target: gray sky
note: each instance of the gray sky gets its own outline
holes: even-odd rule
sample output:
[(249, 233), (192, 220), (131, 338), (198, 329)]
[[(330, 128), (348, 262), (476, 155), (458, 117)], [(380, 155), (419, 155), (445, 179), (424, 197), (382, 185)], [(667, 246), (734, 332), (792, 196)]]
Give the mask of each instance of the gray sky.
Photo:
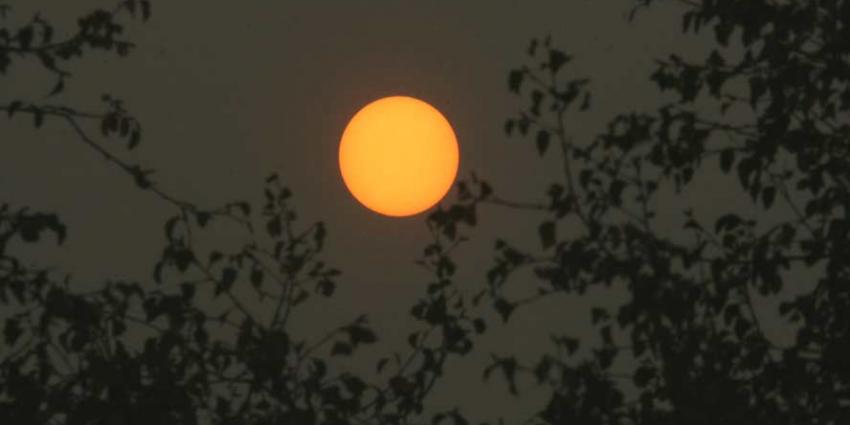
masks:
[[(529, 38), (551, 33), (555, 44), (575, 56), (575, 74), (593, 77), (594, 112), (568, 126), (578, 138), (593, 136), (614, 113), (654, 105), (660, 100), (648, 79), (653, 59), (674, 51), (693, 52), (695, 41), (682, 38), (674, 9), (659, 6), (630, 24), (626, 20), (631, 0), (497, 1), (405, 1), (222, 2), (188, 1), (155, 1), (152, 21), (129, 26), (129, 35), (139, 46), (126, 60), (95, 55), (73, 67), (75, 75), (68, 92), (54, 102), (96, 107), (103, 92), (123, 99), (145, 128), (145, 140), (132, 157), (157, 170), (155, 180), (170, 192), (203, 205), (216, 205), (236, 199), (260, 200), (263, 177), (276, 171), (294, 191), (297, 209), (305, 222), (321, 219), (329, 225), (328, 261), (344, 271), (337, 297), (306, 327), (339, 322), (365, 311), (391, 345), (400, 343), (409, 330), (408, 309), (423, 290), (429, 277), (412, 263), (429, 239), (422, 215), (402, 219), (382, 217), (363, 208), (347, 192), (338, 174), (336, 151), (339, 137), (348, 119), (362, 106), (379, 97), (400, 94), (418, 97), (439, 108), (454, 126), (461, 148), (460, 177), (474, 170), (506, 197), (527, 200), (537, 198), (556, 175), (526, 142), (503, 136), (503, 120), (521, 107), (506, 89), (507, 71), (524, 63)], [(147, 280), (163, 243), (162, 223), (172, 211), (154, 196), (133, 189), (128, 178), (78, 143), (63, 123), (48, 121), (44, 130), (33, 131), (28, 120), (4, 121), (0, 125), (0, 191), (5, 201), (60, 213), (71, 231), (63, 249), (40, 248), (31, 257), (72, 271), (82, 280), (120, 276)], [(434, 402), (447, 407), (459, 403), (474, 417), (521, 416), (540, 402), (532, 394), (520, 402), (505, 403), (505, 391), (497, 384), (482, 389), (477, 381), (489, 351), (532, 353), (549, 343), (547, 321), (556, 320), (558, 329), (586, 334), (586, 300), (570, 299), (522, 314), (505, 329), (486, 335), (480, 353), (449, 367), (459, 373), (440, 387)], [(538, 218), (509, 211), (483, 210), (472, 240), (460, 250), (461, 280), (476, 288), (481, 286), (495, 236), (535, 247)], [(105, 1), (38, 0), (15, 6), (18, 17), (30, 17), (30, 10), (39, 10), (60, 27), (72, 28), (77, 14)], [(0, 97), (42, 99), (49, 84), (30, 67), (20, 66), (0, 82)]]

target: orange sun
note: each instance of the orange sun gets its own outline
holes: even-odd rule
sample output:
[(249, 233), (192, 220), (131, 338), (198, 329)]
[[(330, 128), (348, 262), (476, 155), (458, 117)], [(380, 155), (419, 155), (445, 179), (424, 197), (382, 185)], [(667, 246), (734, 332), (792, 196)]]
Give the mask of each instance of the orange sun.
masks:
[(425, 211), (440, 201), (452, 186), (456, 175), (459, 161), (459, 152), (456, 137), (450, 124), (440, 112), (426, 102), (410, 97), (394, 96), (380, 99), (368, 104), (355, 114), (343, 132), (339, 149), (339, 165), (344, 183), (355, 198), (369, 209), (387, 216), (409, 216)]

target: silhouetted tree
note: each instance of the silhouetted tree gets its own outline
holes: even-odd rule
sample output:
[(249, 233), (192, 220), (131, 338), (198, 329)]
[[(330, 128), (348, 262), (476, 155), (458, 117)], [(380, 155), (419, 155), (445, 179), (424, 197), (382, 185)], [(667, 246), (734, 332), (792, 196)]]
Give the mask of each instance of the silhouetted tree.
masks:
[[(274, 174), (267, 179), (261, 206), (239, 200), (217, 208), (205, 208), (171, 195), (151, 178), (151, 171), (121, 157), (106, 140), (124, 139), (128, 150), (135, 148), (143, 138), (141, 125), (116, 97), (106, 95), (104, 111), (90, 112), (66, 105), (10, 100), (0, 107), (11, 119), (30, 118), (38, 129), (48, 120), (57, 120), (74, 131), (77, 140), (128, 174), (137, 187), (173, 206), (175, 215), (164, 224), (166, 243), (150, 282), (110, 281), (82, 292), (70, 277), (27, 265), (14, 251), (20, 243), (41, 243), (46, 233), (53, 233), (61, 245), (67, 234), (59, 216), (4, 204), (0, 208), (0, 298), (4, 336), (0, 345), (0, 424), (301, 424), (406, 423), (423, 412), (423, 403), (449, 356), (470, 350), (469, 334), (483, 330), (482, 323), (468, 316), (451, 281), (445, 278), (445, 254), (438, 238), (420, 262), (434, 267), (435, 282), (413, 311), (419, 319), (409, 338), (410, 350), (376, 361), (377, 373), (364, 377), (349, 373), (332, 361), (334, 356), (353, 356), (361, 346), (378, 340), (364, 316), (323, 333), (296, 335), (289, 330), (290, 313), (312, 298), (332, 296), (339, 272), (321, 258), (326, 232), (323, 222), (298, 227), (289, 192)], [(111, 10), (97, 10), (79, 19), (77, 31), (63, 40), (53, 40), (54, 26), (39, 14), (19, 28), (0, 27), (0, 73), (22, 60), (36, 60), (57, 79), (50, 96), (61, 93), (72, 77), (62, 64), (98, 50), (126, 55), (136, 46), (122, 36), (127, 18), (148, 19), (151, 5), (145, 0), (126, 0)], [(239, 242), (228, 245), (207, 242), (201, 234), (226, 228), (240, 233)]]
[[(553, 46), (549, 38), (532, 41), (528, 51), (531, 63), (509, 73), (509, 89), (527, 101), (519, 115), (506, 121), (505, 132), (529, 139), (541, 156), (558, 155), (563, 177), (544, 190), (538, 203), (507, 200), (482, 179), (460, 182), (460, 203), (431, 217), (451, 239), (461, 219), (491, 205), (540, 212), (539, 247), (521, 247), (500, 239), (495, 244), (496, 259), (487, 275), (491, 303), (506, 322), (526, 305), (555, 294), (583, 296), (594, 286), (615, 295), (590, 312), (599, 337), (585, 342), (568, 335), (556, 335), (552, 351), (525, 365), (510, 355), (499, 356), (486, 372), (501, 371), (514, 393), (521, 377), (550, 389), (548, 402), (528, 424), (850, 424), (850, 155), (850, 1), (683, 0), (681, 32), (711, 38), (713, 47), (707, 55), (672, 55), (659, 61), (650, 78), (661, 92), (677, 98), (654, 111), (618, 114), (599, 136), (585, 142), (571, 136), (571, 123), (591, 107), (590, 80), (568, 76), (571, 56)], [(687, 194), (704, 189), (707, 178), (715, 191), (738, 191), (750, 201), (737, 205), (716, 205), (719, 215), (690, 209)], [(762, 326), (767, 320), (797, 335), (783, 344), (767, 337)], [(665, 231), (655, 211), (681, 211), (680, 231)], [(533, 269), (534, 279), (511, 278), (520, 269)], [(508, 294), (524, 288), (531, 298), (511, 298)], [(778, 307), (766, 308), (766, 299), (779, 299)], [(641, 0), (637, 8), (650, 6), (650, 0)]]

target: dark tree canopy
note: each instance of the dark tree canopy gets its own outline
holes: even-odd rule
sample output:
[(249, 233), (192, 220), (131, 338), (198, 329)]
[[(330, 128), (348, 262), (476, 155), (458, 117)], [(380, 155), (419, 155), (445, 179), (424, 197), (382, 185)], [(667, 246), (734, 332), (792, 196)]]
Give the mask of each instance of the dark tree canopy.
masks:
[[(48, 120), (57, 120), (73, 129), (78, 141), (130, 176), (129, 182), (174, 207), (174, 216), (163, 225), (166, 244), (148, 282), (109, 280), (94, 290), (81, 291), (71, 277), (31, 267), (19, 259), (15, 249), (22, 243), (44, 243), (51, 232), (61, 245), (67, 232), (59, 216), (5, 204), (0, 205), (0, 300), (2, 304), (3, 340), (0, 349), (0, 423), (43, 424), (137, 424), (408, 423), (408, 417), (423, 414), (423, 404), (449, 356), (469, 352), (471, 333), (483, 331), (481, 322), (469, 317), (451, 281), (446, 279), (439, 240), (420, 262), (435, 265), (435, 282), (414, 309), (419, 324), (411, 331), (408, 351), (374, 361), (378, 372), (365, 378), (345, 371), (332, 361), (337, 356), (355, 356), (359, 348), (377, 341), (365, 314), (318, 335), (292, 335), (288, 320), (292, 312), (305, 303), (332, 296), (340, 273), (321, 257), (327, 230), (322, 222), (299, 226), (290, 192), (274, 174), (266, 180), (261, 203), (235, 201), (213, 209), (174, 197), (156, 183), (151, 171), (125, 158), (111, 139), (123, 140), (130, 151), (142, 141), (142, 126), (117, 98), (104, 94), (104, 111), (83, 111), (71, 106), (11, 99), (0, 107), (9, 119), (29, 118), (38, 129)], [(144, 22), (152, 11), (148, 0), (128, 0), (109, 10), (97, 10), (77, 20), (78, 29), (64, 40), (53, 40), (54, 24), (37, 15), (21, 28), (0, 28), (0, 71), (5, 72), (19, 61), (34, 60), (57, 79), (49, 94), (57, 95), (73, 80), (62, 64), (101, 51), (126, 55), (136, 46), (123, 38), (124, 28), (134, 17)], [(223, 230), (223, 226), (241, 233), (241, 243), (225, 247), (204, 242), (203, 233)]]
[[(682, 32), (711, 37), (714, 46), (706, 57), (661, 57), (651, 78), (661, 94), (674, 94), (673, 100), (653, 112), (638, 111), (615, 116), (602, 134), (586, 142), (572, 138), (570, 124), (591, 107), (590, 80), (569, 76), (570, 55), (556, 48), (549, 39), (532, 41), (528, 51), (531, 63), (509, 73), (509, 89), (524, 98), (524, 111), (505, 123), (505, 132), (529, 139), (540, 154), (560, 156), (564, 178), (544, 190), (540, 204), (514, 202), (498, 197), (487, 183), (476, 180), (461, 183), (460, 207), (472, 210), (482, 203), (541, 211), (540, 249), (496, 241), (497, 260), (487, 275), (493, 305), (507, 321), (518, 307), (557, 293), (581, 295), (597, 285), (628, 294), (624, 303), (593, 308), (591, 317), (600, 339), (581, 350), (579, 341), (566, 335), (555, 339), (556, 347), (533, 364), (519, 364), (511, 355), (499, 359), (491, 368), (503, 371), (513, 391), (521, 374), (551, 389), (550, 401), (531, 423), (632, 424), (704, 424), (715, 423), (780, 424), (838, 424), (850, 422), (850, 261), (848, 239), (850, 204), (850, 139), (850, 1), (762, 1), (707, 0), (683, 2)], [(685, 196), (701, 176), (731, 183), (713, 189), (747, 193), (750, 205), (727, 205), (717, 218), (690, 209)], [(771, 315), (797, 334), (791, 343), (779, 344), (767, 337), (760, 323), (758, 301), (778, 297), (783, 301)], [(682, 229), (672, 233), (659, 229), (656, 211), (681, 211)], [(537, 292), (531, 299), (513, 300), (503, 295), (517, 285)], [(511, 272), (532, 267), (536, 281), (511, 279)], [(803, 270), (804, 280), (790, 278), (792, 272)]]
[[(425, 222), (434, 235), (419, 262), (431, 272), (431, 283), (410, 311), (415, 320), (407, 351), (374, 361), (377, 373), (364, 376), (347, 371), (335, 358), (360, 355), (358, 348), (378, 341), (365, 315), (316, 335), (297, 335), (288, 324), (293, 310), (332, 295), (341, 273), (322, 259), (326, 230), (323, 223), (299, 224), (290, 192), (275, 174), (266, 179), (260, 203), (240, 200), (212, 208), (177, 198), (155, 183), (151, 170), (124, 158), (143, 140), (142, 126), (116, 97), (104, 95), (104, 110), (92, 112), (46, 101), (0, 99), (0, 109), (11, 119), (30, 119), (37, 129), (49, 119), (70, 127), (81, 144), (127, 173), (129, 182), (173, 207), (174, 215), (163, 226), (166, 243), (147, 283), (110, 279), (93, 290), (81, 291), (70, 277), (24, 264), (15, 250), (25, 243), (62, 243), (68, 232), (58, 215), (0, 203), (0, 296), (3, 337), (0, 347), (0, 423), (45, 424), (351, 424), (478, 424), (459, 410), (435, 413), (426, 403), (448, 360), (475, 350), (475, 335), (488, 331), (481, 317), (489, 307), (508, 322), (538, 301), (558, 295), (582, 297), (591, 289), (626, 295), (592, 309), (589, 321), (599, 334), (593, 341), (555, 334), (552, 349), (528, 365), (516, 359), (507, 345), (482, 372), (491, 384), (501, 375), (509, 392), (522, 396), (529, 384), (546, 388), (547, 398), (528, 424), (850, 424), (850, 155), (850, 1), (680, 0), (682, 33), (709, 38), (713, 47), (706, 56), (670, 55), (649, 75), (664, 103), (656, 110), (617, 114), (591, 141), (574, 138), (570, 124), (592, 110), (591, 80), (570, 74), (573, 58), (548, 38), (531, 40), (527, 64), (508, 74), (508, 89), (522, 98), (522, 111), (505, 122), (506, 134), (528, 140), (541, 157), (557, 155), (561, 179), (537, 190), (540, 201), (515, 201), (476, 176), (458, 183), (457, 202), (432, 213)], [(123, 36), (125, 25), (143, 23), (152, 11), (146, 0), (128, 0), (80, 18), (67, 39), (55, 39), (53, 23), (39, 16), (15, 29), (0, 20), (0, 74), (22, 61), (36, 61), (57, 80), (45, 93), (59, 94), (74, 78), (63, 66), (83, 55), (131, 53), (136, 46)], [(539, 246), (524, 246), (497, 238), (493, 261), (477, 288), (460, 288), (455, 279), (456, 268), (464, 264), (452, 252), (491, 207), (539, 215)], [(750, 205), (725, 205), (715, 218), (689, 208), (686, 195), (708, 177), (748, 197)], [(790, 342), (775, 342), (762, 328), (765, 313), (795, 332)], [(670, 233), (659, 225), (658, 210), (681, 212), (681, 229)], [(226, 227), (242, 236), (223, 245), (202, 236)], [(765, 308), (764, 299), (782, 299), (774, 312)], [(652, 6), (652, 0), (639, 0), (634, 10)], [(245, 309), (246, 299), (263, 308)]]

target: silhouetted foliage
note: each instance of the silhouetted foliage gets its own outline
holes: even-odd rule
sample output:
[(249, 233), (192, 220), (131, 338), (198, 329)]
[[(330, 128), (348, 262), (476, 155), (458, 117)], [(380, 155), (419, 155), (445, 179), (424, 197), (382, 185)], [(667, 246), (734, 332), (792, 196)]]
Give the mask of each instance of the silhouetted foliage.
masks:
[[(333, 296), (340, 272), (321, 259), (327, 230), (322, 222), (300, 227), (291, 203), (291, 193), (274, 174), (265, 181), (264, 200), (259, 207), (248, 201), (235, 201), (218, 208), (204, 208), (171, 195), (151, 178), (152, 171), (122, 158), (106, 140), (119, 137), (132, 150), (141, 141), (141, 125), (115, 96), (104, 95), (105, 111), (96, 113), (79, 111), (73, 107), (14, 100), (0, 107), (12, 119), (30, 116), (38, 129), (46, 118), (60, 118), (86, 146), (129, 175), (136, 186), (173, 206), (175, 213), (163, 226), (166, 243), (149, 282), (111, 280), (93, 290), (80, 291), (69, 277), (29, 266), (16, 258), (16, 243), (41, 243), (46, 233), (53, 233), (61, 245), (67, 232), (58, 216), (3, 204), (0, 208), (0, 302), (3, 306), (3, 342), (0, 346), (0, 423), (41, 424), (278, 424), (408, 423), (409, 417), (423, 414), (423, 404), (449, 356), (469, 352), (469, 335), (482, 330), (483, 322), (466, 316), (466, 308), (451, 280), (454, 267), (448, 263), (445, 247), (437, 236), (420, 263), (434, 269), (434, 282), (412, 312), (419, 322), (409, 337), (409, 350), (376, 361), (377, 373), (365, 377), (352, 374), (333, 361), (335, 356), (355, 356), (361, 346), (375, 343), (378, 339), (364, 314), (323, 334), (294, 335), (288, 323), (293, 311), (311, 299)], [(65, 41), (52, 41), (53, 25), (39, 15), (21, 29), (0, 28), (0, 71), (5, 72), (15, 59), (35, 58), (58, 79), (51, 96), (62, 91), (71, 75), (57, 64), (101, 49), (125, 56), (134, 45), (120, 38), (126, 16), (150, 17), (149, 2), (127, 0), (111, 11), (99, 10), (78, 19), (79, 31)], [(219, 231), (224, 227), (241, 234), (239, 244), (227, 246), (211, 243), (202, 233)]]
[[(555, 47), (549, 38), (532, 41), (528, 51), (530, 64), (510, 72), (507, 87), (525, 100), (522, 112), (505, 123), (505, 132), (530, 140), (540, 155), (559, 155), (563, 177), (545, 190), (539, 203), (513, 202), (497, 196), (489, 184), (476, 178), (460, 183), (460, 203), (451, 209), (470, 210), (488, 204), (540, 212), (539, 247), (519, 247), (500, 239), (495, 246), (496, 260), (486, 275), (493, 306), (506, 322), (519, 313), (520, 307), (555, 294), (583, 296), (592, 288), (601, 287), (615, 296), (590, 311), (599, 336), (587, 342), (556, 334), (552, 351), (525, 365), (509, 355), (497, 357), (486, 373), (500, 370), (515, 394), (521, 377), (550, 389), (550, 400), (528, 423), (623, 424), (850, 424), (850, 254), (848, 242), (850, 99), (850, 1), (701, 0), (683, 1), (682, 32), (712, 38), (714, 47), (705, 57), (672, 55), (659, 61), (651, 80), (661, 91), (677, 98), (654, 111), (618, 114), (598, 137), (583, 143), (571, 137), (571, 123), (592, 104), (588, 80), (569, 76), (571, 56)], [(714, 191), (742, 191), (752, 203), (718, 206), (718, 217), (689, 208), (687, 194), (704, 189), (708, 178)], [(777, 342), (764, 332), (760, 315), (797, 334), (790, 342)], [(681, 231), (664, 231), (655, 214), (659, 209), (681, 211)], [(535, 279), (510, 279), (519, 269), (532, 269)], [(443, 227), (451, 239), (463, 213)], [(533, 293), (530, 298), (510, 299), (517, 287)], [(773, 299), (782, 300), (776, 308), (766, 308)]]
[[(430, 213), (426, 223), (434, 236), (418, 262), (433, 276), (424, 295), (410, 310), (416, 320), (407, 351), (375, 360), (376, 374), (355, 375), (334, 361), (378, 340), (364, 315), (319, 334), (299, 335), (291, 330), (290, 317), (300, 306), (333, 295), (340, 272), (322, 259), (326, 230), (323, 223), (298, 224), (290, 192), (274, 174), (266, 180), (261, 203), (235, 201), (213, 209), (176, 198), (156, 184), (149, 169), (122, 158), (106, 140), (117, 138), (130, 150), (142, 141), (142, 127), (118, 98), (104, 95), (104, 111), (86, 112), (67, 105), (6, 99), (0, 106), (10, 119), (31, 119), (36, 128), (51, 118), (69, 126), (82, 144), (128, 174), (137, 187), (174, 207), (174, 216), (164, 224), (165, 246), (148, 282), (109, 281), (93, 290), (79, 291), (70, 277), (24, 264), (14, 250), (21, 243), (63, 242), (68, 232), (57, 215), (0, 204), (0, 296), (4, 334), (0, 348), (0, 423), (45, 424), (363, 424), (406, 424), (429, 417), (432, 424), (471, 424), (458, 409), (430, 413), (424, 404), (451, 356), (462, 356), (474, 349), (474, 336), (489, 330), (475, 310), (488, 304), (503, 321), (510, 321), (535, 302), (557, 295), (586, 296), (591, 289), (613, 293), (591, 309), (589, 320), (599, 337), (587, 340), (555, 333), (552, 349), (527, 365), (509, 352), (495, 355), (482, 371), (485, 379), (504, 378), (509, 393), (521, 395), (530, 384), (546, 388), (548, 398), (528, 424), (841, 424), (850, 422), (850, 270), (848, 181), (850, 1), (682, 0), (682, 32), (712, 38), (714, 48), (704, 59), (675, 56), (660, 60), (650, 80), (673, 100), (654, 110), (616, 115), (597, 138), (584, 142), (573, 139), (570, 119), (592, 109), (591, 80), (569, 75), (572, 57), (547, 38), (530, 42), (529, 64), (508, 73), (508, 89), (523, 99), (522, 113), (505, 121), (505, 133), (529, 140), (540, 157), (558, 155), (561, 178), (542, 190), (539, 203), (509, 200), (477, 175), (458, 183), (458, 202)], [(129, 0), (80, 18), (78, 31), (67, 40), (53, 41), (53, 25), (39, 15), (19, 29), (0, 26), (0, 73), (19, 60), (36, 60), (57, 79), (50, 93), (59, 94), (72, 77), (60, 64), (97, 50), (125, 55), (135, 46), (121, 36), (128, 17), (149, 18), (149, 2)], [(458, 265), (452, 254), (483, 211), (494, 206), (539, 214), (539, 246), (523, 247), (502, 238), (494, 242), (495, 259), (483, 277), (487, 287), (470, 298), (454, 281)], [(707, 177), (749, 197), (751, 205), (719, 205), (717, 217), (690, 208), (685, 202)], [(778, 342), (764, 331), (760, 314), (796, 333), (792, 341)], [(681, 211), (681, 231), (666, 231), (655, 214), (661, 209)], [(226, 244), (202, 236), (226, 227), (240, 235)], [(782, 299), (774, 311), (765, 307), (764, 299)], [(517, 279), (520, 270), (531, 270), (533, 279)], [(639, 0), (635, 10), (652, 5), (650, 0)]]

